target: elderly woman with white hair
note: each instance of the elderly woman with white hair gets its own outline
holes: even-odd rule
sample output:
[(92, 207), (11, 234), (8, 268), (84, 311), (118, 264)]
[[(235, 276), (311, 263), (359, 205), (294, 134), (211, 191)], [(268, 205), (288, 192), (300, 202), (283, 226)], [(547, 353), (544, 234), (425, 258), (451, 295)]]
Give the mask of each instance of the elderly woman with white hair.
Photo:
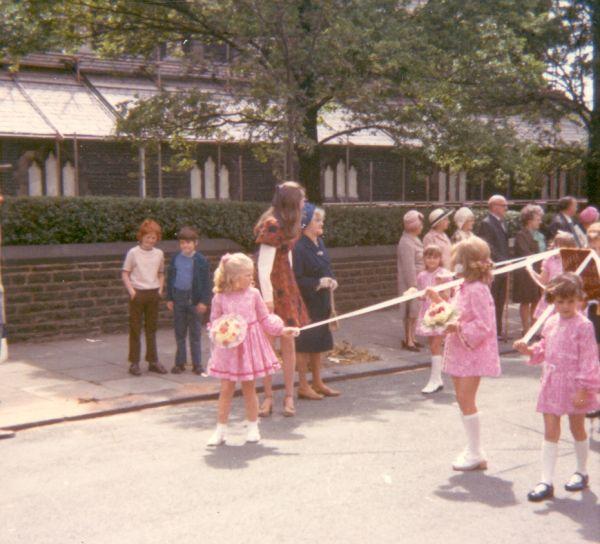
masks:
[[(293, 267), (295, 278), (312, 323), (328, 319), (332, 312), (332, 294), (338, 285), (333, 272), (329, 255), (322, 239), (326, 211), (308, 202), (304, 205), (301, 222), (302, 236), (293, 248)], [(326, 397), (336, 397), (340, 395), (339, 391), (328, 386), (322, 381), (321, 368), (323, 353), (333, 349), (333, 340), (330, 328), (327, 324), (301, 332), (295, 341), (297, 364), (299, 379), (298, 397), (307, 400), (320, 400)], [(310, 368), (312, 375), (312, 386), (307, 379), (307, 374)]]
[[(398, 291), (401, 295), (411, 288), (416, 288), (418, 274), (424, 269), (423, 244), (419, 237), (423, 229), (423, 215), (415, 210), (410, 210), (403, 217), (404, 230), (397, 247), (397, 271)], [(419, 314), (420, 304), (416, 299), (400, 305), (401, 317), (404, 323), (404, 339), (401, 347), (410, 351), (420, 351), (415, 339), (417, 319)]]
[(453, 244), (454, 244), (467, 239), (474, 235), (473, 230), (475, 222), (475, 216), (472, 210), (467, 207), (461, 207), (454, 213), (454, 222), (457, 228), (451, 239)]

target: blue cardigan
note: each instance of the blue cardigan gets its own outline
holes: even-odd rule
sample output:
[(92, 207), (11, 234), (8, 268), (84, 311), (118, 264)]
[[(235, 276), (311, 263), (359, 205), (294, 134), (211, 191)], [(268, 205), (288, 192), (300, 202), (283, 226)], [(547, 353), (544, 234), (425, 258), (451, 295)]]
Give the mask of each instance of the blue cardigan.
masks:
[[(193, 305), (201, 304), (209, 305), (211, 299), (212, 285), (212, 281), (210, 273), (210, 266), (208, 261), (200, 252), (196, 251), (194, 257), (191, 301)], [(167, 301), (174, 301), (174, 286), (177, 272), (176, 261), (177, 253), (170, 261), (167, 274), (167, 282), (166, 289)]]
[(328, 318), (331, 310), (330, 293), (328, 289), (317, 290), (320, 278), (325, 277), (335, 278), (331, 265), (331, 261), (322, 239), (318, 238), (318, 245), (314, 244), (309, 238), (303, 235), (293, 248), (293, 269), (298, 286), (310, 317), (312, 321)]

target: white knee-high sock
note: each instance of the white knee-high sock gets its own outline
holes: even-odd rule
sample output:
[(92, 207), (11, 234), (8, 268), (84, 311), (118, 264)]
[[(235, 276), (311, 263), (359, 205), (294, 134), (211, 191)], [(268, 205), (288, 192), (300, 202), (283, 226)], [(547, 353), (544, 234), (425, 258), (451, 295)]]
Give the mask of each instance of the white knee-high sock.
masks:
[(442, 375), (442, 363), (443, 357), (440, 355), (432, 355), (431, 362), (432, 360), (430, 381), (433, 381), (438, 384), (443, 384)]
[(576, 457), (577, 467), (576, 471), (583, 475), (587, 475), (587, 461), (589, 449), (589, 439), (579, 441), (575, 441), (574, 446)]
[(549, 485), (553, 484), (554, 473), (558, 452), (558, 444), (544, 440), (542, 444), (542, 471), (541, 482)]
[(468, 451), (470, 455), (475, 458), (481, 457), (480, 440), (480, 425), (479, 412), (471, 415), (462, 415), (463, 424), (466, 432), (468, 444)]

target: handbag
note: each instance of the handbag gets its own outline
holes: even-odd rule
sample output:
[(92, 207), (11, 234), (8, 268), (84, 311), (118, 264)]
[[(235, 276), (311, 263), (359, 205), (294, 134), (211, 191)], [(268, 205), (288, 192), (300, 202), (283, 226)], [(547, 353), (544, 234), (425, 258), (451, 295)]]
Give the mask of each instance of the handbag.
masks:
[[(329, 288), (330, 296), (330, 318), (334, 318), (338, 316), (335, 306), (334, 296), (333, 289)], [(336, 320), (329, 323), (329, 328), (331, 332), (335, 332), (339, 330), (340, 326), (339, 321)]]

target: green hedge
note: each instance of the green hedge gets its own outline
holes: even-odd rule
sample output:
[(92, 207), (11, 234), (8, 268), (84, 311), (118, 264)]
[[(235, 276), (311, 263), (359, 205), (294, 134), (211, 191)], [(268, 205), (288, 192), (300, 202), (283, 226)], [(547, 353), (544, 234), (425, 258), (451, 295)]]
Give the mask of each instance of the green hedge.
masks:
[[(178, 229), (184, 225), (194, 225), (206, 238), (228, 238), (248, 249), (253, 247), (253, 226), (268, 204), (251, 202), (210, 202), (188, 199), (145, 199), (121, 197), (77, 197), (71, 198), (31, 197), (7, 197), (1, 209), (4, 245), (29, 245), (109, 242), (134, 240), (138, 226), (146, 218), (153, 218), (162, 226), (164, 239), (173, 239)], [(402, 216), (411, 207), (376, 207), (326, 206), (326, 239), (328, 247), (396, 244), (401, 234)], [(509, 226), (513, 232), (518, 227), (518, 213), (510, 212)], [(476, 215), (482, 215), (486, 211), (478, 210)], [(429, 210), (420, 210), (427, 216)]]

